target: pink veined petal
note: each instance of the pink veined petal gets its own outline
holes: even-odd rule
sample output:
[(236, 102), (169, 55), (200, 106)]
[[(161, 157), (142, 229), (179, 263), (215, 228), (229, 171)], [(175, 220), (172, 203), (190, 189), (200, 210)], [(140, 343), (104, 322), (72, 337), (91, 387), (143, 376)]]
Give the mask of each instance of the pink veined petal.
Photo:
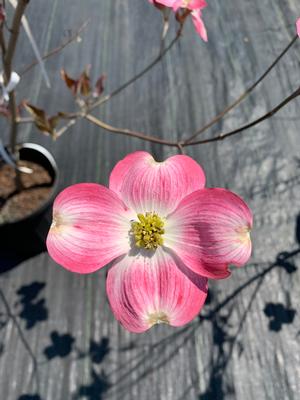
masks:
[(207, 5), (207, 4), (205, 0), (192, 0), (188, 1), (180, 0), (149, 0), (149, 2), (153, 4), (156, 3), (160, 4), (173, 9), (175, 12), (180, 8), (187, 8), (191, 10), (204, 9)]
[(132, 332), (139, 333), (147, 330), (157, 323), (165, 323), (175, 326), (181, 326), (189, 322), (198, 315), (205, 301), (207, 294), (207, 279), (200, 276), (187, 269), (180, 261), (160, 248), (151, 256), (126, 256), (116, 261), (108, 273), (107, 282), (107, 293), (112, 310), (117, 320), (122, 324), (124, 328)]
[(124, 204), (115, 193), (100, 185), (94, 184), (84, 183), (71, 186), (67, 188), (59, 194), (54, 203), (53, 212), (53, 222), (47, 238), (47, 244), (48, 252), (54, 260), (65, 268), (71, 271), (84, 274), (92, 272), (104, 266), (111, 261), (119, 256), (124, 254), (129, 251), (130, 245), (128, 234), (130, 227), (130, 219), (134, 217)]
[(187, 196), (179, 205), (175, 212), (168, 217), (165, 227), (164, 246), (171, 248), (185, 264), (195, 272), (207, 277), (215, 279), (225, 278), (231, 274), (228, 269), (229, 263), (240, 267), (247, 262), (251, 254), (251, 247), (250, 232), (253, 223), (251, 211), (243, 200), (235, 194), (225, 189), (202, 189)]
[(195, 10), (199, 9), (200, 10), (208, 6), (207, 5), (207, 4), (205, 0), (190, 0), (190, 2), (188, 4), (188, 8), (191, 10)]
[(300, 37), (300, 18), (299, 18), (296, 23), (296, 27), (298, 36)]
[(208, 38), (206, 28), (202, 19), (201, 12), (200, 10), (196, 10), (191, 13), (192, 17), (193, 23), (197, 32), (202, 39), (206, 42), (208, 41)]
[(162, 217), (167, 215), (175, 209), (179, 203), (186, 195), (204, 187), (205, 183), (205, 176), (201, 166), (190, 157), (183, 155), (172, 156), (163, 162), (156, 162), (150, 154), (146, 152), (140, 151), (128, 155), (115, 166), (110, 176), (109, 186), (125, 203), (130, 208), (134, 210), (138, 213), (152, 212), (156, 212)]

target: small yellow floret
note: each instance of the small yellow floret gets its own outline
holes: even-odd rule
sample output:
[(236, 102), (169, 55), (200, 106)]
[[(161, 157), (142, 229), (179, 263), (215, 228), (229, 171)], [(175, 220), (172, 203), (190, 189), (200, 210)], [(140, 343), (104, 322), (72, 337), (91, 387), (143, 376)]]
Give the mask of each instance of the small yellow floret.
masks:
[(163, 220), (155, 213), (146, 213), (146, 215), (140, 214), (137, 215), (139, 221), (134, 221), (131, 225), (132, 227), (131, 232), (134, 237), (136, 246), (140, 248), (143, 248), (151, 250), (158, 248), (159, 246), (163, 244), (163, 240), (162, 235), (165, 233)]

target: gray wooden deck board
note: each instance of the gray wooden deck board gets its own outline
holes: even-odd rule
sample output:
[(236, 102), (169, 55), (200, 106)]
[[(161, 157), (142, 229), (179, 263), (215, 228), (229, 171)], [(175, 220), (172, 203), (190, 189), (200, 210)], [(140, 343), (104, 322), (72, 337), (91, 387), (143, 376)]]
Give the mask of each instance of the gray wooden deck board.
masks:
[[(0, 275), (0, 285), (13, 317), (7, 318), (7, 309), (0, 298), (0, 400), (16, 400), (27, 394), (27, 400), (109, 399), (114, 400), (297, 400), (300, 395), (300, 325), (298, 307), (300, 299), (299, 249), (300, 180), (299, 101), (295, 101), (273, 118), (246, 133), (223, 142), (189, 149), (188, 153), (202, 164), (206, 172), (209, 186), (227, 187), (243, 196), (254, 210), (253, 256), (248, 266), (234, 271), (232, 277), (226, 281), (210, 283), (210, 300), (202, 312), (202, 316), (185, 328), (175, 329), (160, 326), (143, 335), (134, 335), (124, 331), (113, 318), (105, 294), (105, 270), (85, 277), (72, 274), (59, 267), (44, 253), (25, 261), (9, 272)], [(281, 1), (261, 0), (210, 0), (205, 19), (209, 32), (209, 43), (205, 44), (194, 34), (192, 26), (188, 26), (180, 43), (146, 76), (104, 106), (100, 111), (101, 118), (114, 125), (139, 130), (166, 138), (185, 137), (206, 122), (244, 90), (272, 61), (294, 36), (294, 22), (300, 9), (296, 0)], [(44, 52), (57, 45), (87, 18), (92, 18), (80, 44), (73, 44), (62, 53), (47, 62), (47, 68), (53, 85), (52, 92), (47, 91), (37, 70), (27, 75), (20, 88), (21, 95), (40, 107), (47, 103), (51, 112), (73, 109), (72, 99), (59, 78), (59, 69), (63, 67), (75, 76), (90, 62), (95, 79), (104, 71), (108, 76), (106, 87), (108, 92), (141, 70), (156, 54), (160, 28), (159, 16), (146, 0), (84, 1), (72, 0), (31, 1), (28, 11), (35, 37)], [(107, 184), (109, 173), (115, 163), (129, 152), (139, 149), (146, 149), (162, 159), (175, 151), (124, 137), (110, 135), (85, 122), (81, 122), (54, 144), (26, 125), (20, 137), (42, 143), (53, 152), (61, 169), (61, 188), (76, 182), (92, 181)], [(211, 130), (211, 134), (230, 129), (261, 115), (299, 85), (299, 43), (254, 94), (226, 119)], [(19, 61), (25, 65), (32, 56), (27, 40), (23, 39), (18, 53)], [(18, 326), (30, 347), (32, 354), (25, 347)], [(36, 297), (31, 302), (26, 294), (35, 291)]]

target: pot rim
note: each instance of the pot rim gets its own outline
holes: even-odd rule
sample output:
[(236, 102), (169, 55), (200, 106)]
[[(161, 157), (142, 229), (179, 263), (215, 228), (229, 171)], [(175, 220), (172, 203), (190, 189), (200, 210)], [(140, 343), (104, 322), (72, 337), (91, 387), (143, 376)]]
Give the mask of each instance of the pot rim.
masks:
[(18, 152), (22, 149), (30, 149), (35, 151), (43, 155), (48, 161), (52, 169), (53, 175), (53, 181), (51, 187), (51, 191), (48, 198), (35, 210), (30, 214), (24, 217), (18, 219), (12, 222), (7, 222), (0, 224), (0, 228), (17, 225), (24, 222), (29, 221), (34, 219), (43, 213), (53, 201), (57, 191), (59, 175), (59, 172), (57, 164), (54, 158), (50, 152), (43, 146), (36, 143), (25, 142), (17, 145)]

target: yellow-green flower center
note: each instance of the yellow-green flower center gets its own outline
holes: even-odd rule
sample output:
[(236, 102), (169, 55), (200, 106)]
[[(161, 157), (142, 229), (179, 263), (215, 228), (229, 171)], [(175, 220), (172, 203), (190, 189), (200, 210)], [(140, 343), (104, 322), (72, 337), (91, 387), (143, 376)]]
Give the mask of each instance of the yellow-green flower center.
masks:
[(132, 226), (131, 233), (134, 238), (137, 247), (152, 250), (157, 248), (163, 244), (163, 240), (162, 235), (165, 233), (163, 220), (156, 214), (148, 211), (145, 215), (141, 214), (137, 214), (138, 220), (131, 223), (131, 228)]
[(170, 324), (169, 318), (166, 313), (162, 312), (155, 312), (151, 314), (149, 314), (148, 318), (148, 322), (150, 326), (152, 326), (158, 324), (162, 324), (162, 323), (166, 324)]

